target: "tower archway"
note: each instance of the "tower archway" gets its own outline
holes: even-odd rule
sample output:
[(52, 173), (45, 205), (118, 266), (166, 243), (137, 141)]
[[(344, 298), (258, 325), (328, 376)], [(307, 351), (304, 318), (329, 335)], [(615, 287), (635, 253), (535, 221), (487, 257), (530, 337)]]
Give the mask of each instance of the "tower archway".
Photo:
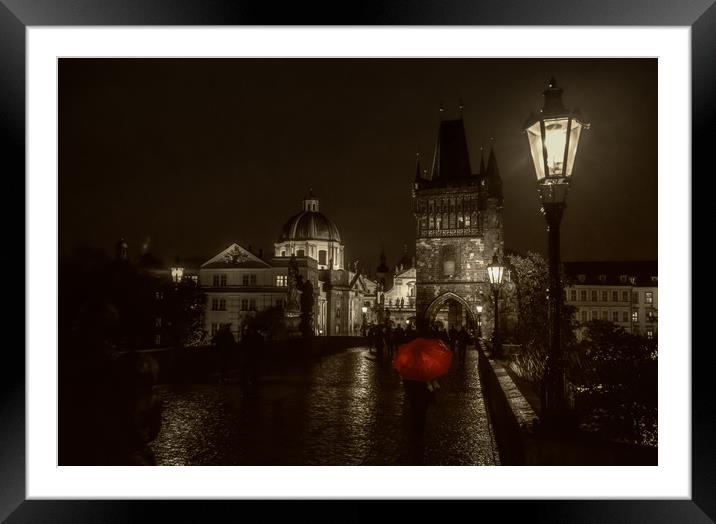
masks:
[(451, 291), (447, 291), (439, 295), (433, 299), (424, 311), (422, 316), (428, 327), (432, 326), (436, 323), (440, 323), (446, 329), (453, 327), (459, 330), (462, 325), (469, 329), (477, 327), (477, 320), (475, 312), (468, 301), (457, 293)]

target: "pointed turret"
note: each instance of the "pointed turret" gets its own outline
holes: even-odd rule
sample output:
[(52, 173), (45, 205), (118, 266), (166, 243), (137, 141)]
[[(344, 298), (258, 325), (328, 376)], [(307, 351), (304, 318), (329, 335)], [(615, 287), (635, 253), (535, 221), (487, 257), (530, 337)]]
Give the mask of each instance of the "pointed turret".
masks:
[(502, 185), (502, 181), (499, 172), (494, 150), (494, 142), (491, 146), (485, 174), (485, 178), (487, 185), (488, 198), (494, 198), (501, 199), (503, 198)]
[(423, 170), (421, 169), (420, 154), (421, 153), (416, 153), (416, 166), (415, 181), (418, 182), (422, 180)]
[(441, 120), (439, 129), (430, 176), (430, 180), (448, 183), (459, 183), (469, 179), (471, 172), (463, 119), (455, 120)]

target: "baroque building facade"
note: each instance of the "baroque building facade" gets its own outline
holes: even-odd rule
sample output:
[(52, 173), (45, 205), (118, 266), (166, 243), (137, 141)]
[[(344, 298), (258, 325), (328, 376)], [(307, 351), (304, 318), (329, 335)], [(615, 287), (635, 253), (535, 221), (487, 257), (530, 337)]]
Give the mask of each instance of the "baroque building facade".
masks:
[(294, 263), (301, 280), (311, 282), (314, 298), (312, 322), (314, 335), (326, 336), (359, 335), (363, 321), (363, 306), (367, 307), (372, 322), (377, 303), (378, 285), (355, 268), (347, 269), (345, 262), (345, 248), (337, 226), (321, 212), (319, 199), (311, 192), (301, 201), (301, 211), (287, 219), (274, 245), (274, 256), (266, 259), (235, 242), (201, 265), (199, 272), (199, 283), (206, 295), (205, 330), (211, 338), (222, 325), (229, 325), (236, 339), (240, 339), (243, 327), (263, 311), (273, 308), (279, 310), (285, 308), (289, 284), (289, 266)]
[(491, 147), (486, 167), (482, 155), (479, 168), (475, 173), (471, 168), (463, 119), (459, 118), (440, 122), (432, 163), (429, 170), (422, 171), (418, 160), (413, 189), (414, 212), (416, 227), (416, 314), (418, 323), (427, 326), (438, 320), (446, 327), (477, 326), (476, 307), (482, 305), (483, 334), (491, 329), (491, 295), (486, 270), (495, 255), (502, 256), (504, 248), (502, 210), (503, 201), (502, 184), (493, 146)]

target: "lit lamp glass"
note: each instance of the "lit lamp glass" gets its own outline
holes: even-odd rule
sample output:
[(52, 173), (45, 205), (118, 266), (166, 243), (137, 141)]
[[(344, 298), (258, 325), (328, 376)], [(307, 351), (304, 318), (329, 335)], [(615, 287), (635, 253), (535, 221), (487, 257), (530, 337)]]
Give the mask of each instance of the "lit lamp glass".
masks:
[(368, 310), (367, 306), (362, 306), (362, 313), (365, 314), (366, 314)]
[(504, 266), (500, 265), (497, 258), (497, 254), (494, 254), (492, 263), (488, 265), (487, 270), (488, 276), (490, 283), (494, 286), (498, 286), (502, 283), (504, 271)]
[(552, 79), (544, 93), (544, 105), (539, 114), (530, 116), (527, 121), (525, 127), (538, 183), (543, 201), (555, 203), (564, 202), (567, 192), (567, 188), (573, 169), (582, 129), (589, 129), (589, 124), (582, 121), (578, 114), (569, 112), (562, 103), (563, 90), (556, 85), (556, 81)]
[(479, 315), (480, 314), (483, 312), (483, 306), (481, 305), (477, 305), (476, 307), (476, 311)]
[(184, 269), (183, 267), (172, 267), (171, 270), (171, 274), (173, 282), (177, 283), (181, 281), (183, 277)]

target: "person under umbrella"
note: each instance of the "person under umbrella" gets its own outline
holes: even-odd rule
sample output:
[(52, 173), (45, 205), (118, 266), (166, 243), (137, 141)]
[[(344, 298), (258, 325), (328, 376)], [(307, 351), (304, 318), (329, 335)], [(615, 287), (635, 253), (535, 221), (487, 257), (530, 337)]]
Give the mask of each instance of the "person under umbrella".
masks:
[(406, 415), (409, 423), (411, 442), (411, 454), (413, 462), (422, 464), (423, 456), (425, 423), (429, 405), (434, 402), (435, 391), (439, 388), (436, 379), (449, 371), (452, 361), (453, 354), (441, 340), (436, 339), (417, 338), (400, 346), (393, 362), (394, 369), (401, 375), (408, 408)]

